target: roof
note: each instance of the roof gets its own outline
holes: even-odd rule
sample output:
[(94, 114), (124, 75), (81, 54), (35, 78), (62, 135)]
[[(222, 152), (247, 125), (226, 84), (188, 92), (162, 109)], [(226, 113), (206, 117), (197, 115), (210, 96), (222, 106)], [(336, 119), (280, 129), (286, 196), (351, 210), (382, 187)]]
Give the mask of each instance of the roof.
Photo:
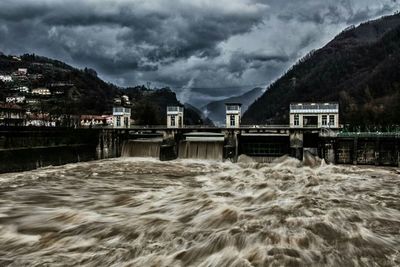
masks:
[(225, 103), (225, 105), (237, 105), (242, 106), (242, 104), (241, 103), (237, 103), (234, 102), (230, 103)]
[(290, 105), (306, 105), (311, 104), (309, 105), (314, 104), (337, 104), (337, 105), (340, 103), (336, 102), (291, 102)]
[(101, 115), (82, 115), (80, 116), (81, 120), (93, 120), (91, 119), (98, 120), (103, 120), (107, 118), (105, 117), (104, 117)]
[(49, 92), (49, 89), (44, 87), (40, 87), (32, 89), (32, 91), (36, 90), (34, 91), (39, 90), (48, 90)]
[(24, 109), (20, 106), (16, 104), (12, 103), (0, 103), (0, 109), (18, 110), (23, 111)]
[(184, 107), (184, 105), (180, 104), (177, 104), (173, 105), (169, 105), (166, 107)]
[(337, 103), (294, 103), (290, 104), (290, 112), (301, 113), (317, 113), (326, 112), (335, 113), (339, 112), (339, 104)]
[(50, 120), (50, 115), (48, 113), (44, 114), (40, 113), (30, 113), (32, 114), (27, 114), (27, 118), (30, 120)]

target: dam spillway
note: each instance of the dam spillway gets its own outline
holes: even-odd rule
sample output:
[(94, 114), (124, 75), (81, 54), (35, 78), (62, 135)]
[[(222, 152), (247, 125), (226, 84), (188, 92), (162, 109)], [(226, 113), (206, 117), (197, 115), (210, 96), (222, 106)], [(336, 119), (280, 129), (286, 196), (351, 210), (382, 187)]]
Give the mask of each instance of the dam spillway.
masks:
[(203, 159), (218, 160), (223, 161), (223, 142), (213, 141), (207, 141), (203, 142), (199, 141), (182, 141), (179, 146), (179, 158), (184, 159)]
[(124, 142), (122, 149), (121, 156), (124, 157), (146, 157), (159, 158), (160, 156), (160, 147), (162, 143), (163, 140), (160, 138), (153, 138), (149, 139), (142, 139), (128, 140)]
[(224, 134), (214, 133), (189, 133), (184, 135), (184, 140), (180, 141), (178, 150), (179, 152), (178, 157), (182, 159), (203, 159), (223, 161), (224, 138)]

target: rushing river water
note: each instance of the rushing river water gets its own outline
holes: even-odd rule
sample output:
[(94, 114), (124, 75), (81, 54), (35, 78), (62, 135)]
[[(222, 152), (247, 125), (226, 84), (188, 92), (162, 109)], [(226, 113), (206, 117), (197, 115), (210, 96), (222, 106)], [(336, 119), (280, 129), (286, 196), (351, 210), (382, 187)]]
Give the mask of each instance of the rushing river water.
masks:
[(213, 266), (217, 267), (234, 266), (400, 266), (400, 175), (393, 169), (347, 166), (329, 166), (323, 164), (318, 168), (302, 167), (297, 160), (287, 159), (271, 164), (241, 163), (237, 164), (201, 161), (181, 160), (169, 162), (140, 158), (106, 160), (46, 168), (28, 172), (0, 175), (0, 266)]

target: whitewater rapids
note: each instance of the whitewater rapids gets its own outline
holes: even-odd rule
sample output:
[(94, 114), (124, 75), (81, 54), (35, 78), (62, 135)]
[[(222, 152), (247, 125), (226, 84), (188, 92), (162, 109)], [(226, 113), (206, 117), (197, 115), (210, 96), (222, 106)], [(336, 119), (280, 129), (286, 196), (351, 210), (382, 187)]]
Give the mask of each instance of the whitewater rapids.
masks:
[(316, 168), (304, 167), (295, 159), (286, 159), (270, 164), (244, 163), (236, 164), (207, 161), (179, 160), (168, 162), (142, 158), (124, 158), (46, 168), (27, 172), (0, 175), (0, 266), (181, 266), (236, 267), (259, 266), (400, 266), (400, 175), (395, 169), (366, 167), (322, 165)]

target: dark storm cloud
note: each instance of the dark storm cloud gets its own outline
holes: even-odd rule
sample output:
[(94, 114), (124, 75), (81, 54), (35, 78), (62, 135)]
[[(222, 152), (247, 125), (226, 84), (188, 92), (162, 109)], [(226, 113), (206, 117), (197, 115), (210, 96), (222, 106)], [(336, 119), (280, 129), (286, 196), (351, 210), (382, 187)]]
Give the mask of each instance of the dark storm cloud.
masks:
[(266, 85), (278, 77), (292, 64), (310, 50), (320, 47), (347, 26), (386, 14), (392, 13), (399, 8), (398, 2), (393, 0), (306, 0), (300, 2), (296, 0), (195, 0), (191, 1), (177, 0), (68, 0), (1, 0), (0, 5), (0, 50), (7, 53), (35, 53), (59, 59), (79, 67), (87, 66), (96, 69), (103, 78), (121, 85), (132, 85), (145, 83), (149, 81), (158, 86), (172, 86), (183, 100), (201, 103), (213, 97), (220, 97), (238, 94), (254, 86)]

